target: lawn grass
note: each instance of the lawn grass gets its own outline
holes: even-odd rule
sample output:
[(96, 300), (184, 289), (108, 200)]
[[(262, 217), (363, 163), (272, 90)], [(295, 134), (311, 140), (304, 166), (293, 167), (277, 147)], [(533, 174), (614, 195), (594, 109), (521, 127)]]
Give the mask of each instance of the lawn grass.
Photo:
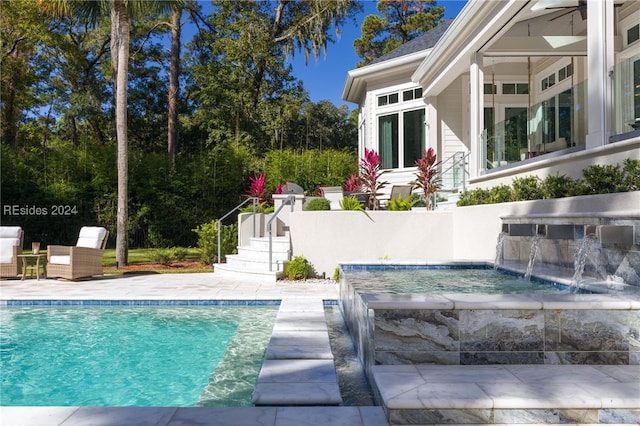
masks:
[(122, 274), (130, 272), (134, 270), (138, 272), (172, 273), (197, 272), (211, 272), (210, 266), (202, 265), (199, 260), (201, 255), (198, 248), (185, 248), (187, 253), (185, 261), (189, 261), (189, 267), (173, 268), (170, 266), (160, 264), (156, 262), (155, 254), (162, 249), (148, 248), (142, 248), (138, 249), (129, 249), (128, 254), (128, 266), (116, 268), (116, 249), (104, 249), (102, 266), (106, 268), (105, 272), (111, 274)]

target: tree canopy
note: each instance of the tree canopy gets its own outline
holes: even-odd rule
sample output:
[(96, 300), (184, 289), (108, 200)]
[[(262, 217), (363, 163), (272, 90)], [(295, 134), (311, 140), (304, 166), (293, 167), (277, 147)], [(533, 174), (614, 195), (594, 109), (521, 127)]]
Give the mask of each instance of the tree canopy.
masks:
[(444, 7), (436, 5), (436, 0), (378, 0), (377, 7), (382, 16), (376, 15), (370, 15), (366, 16), (361, 28), (362, 36), (354, 41), (354, 47), (356, 52), (362, 59), (358, 67), (366, 65), (385, 54), (395, 49), (403, 44), (432, 29), (440, 23), (444, 15)]
[[(251, 175), (273, 169), (268, 158), (285, 158), (269, 154), (274, 150), (286, 152), (289, 159), (307, 152), (333, 151), (340, 166), (330, 168), (330, 177), (315, 171), (306, 173), (308, 188), (335, 182), (355, 171), (357, 131), (346, 106), (337, 107), (326, 101), (311, 103), (302, 83), (294, 77), (286, 59), (295, 54), (319, 55), (331, 46), (336, 30), (362, 8), (353, 0), (312, 1), (216, 1), (205, 10), (199, 2), (185, 1), (176, 22), (176, 12), (145, 7), (130, 20), (128, 64), (126, 86), (126, 148), (119, 147), (116, 129), (116, 92), (110, 12), (89, 15), (68, 6), (107, 5), (111, 2), (54, 1), (42, 2), (58, 9), (56, 14), (44, 14), (32, 0), (2, 1), (0, 20), (0, 69), (1, 193), (3, 206), (47, 207), (48, 214), (12, 215), (3, 207), (2, 224), (20, 224), (25, 230), (26, 243), (34, 239), (45, 244), (73, 243), (81, 225), (96, 224), (108, 226), (112, 246), (118, 217), (118, 153), (125, 149), (128, 155), (127, 226), (124, 236), (132, 247), (192, 245), (196, 238), (193, 228), (221, 216), (240, 201)], [(195, 27), (195, 35), (179, 51), (179, 67), (171, 56), (171, 33), (177, 25)], [(177, 144), (168, 144), (170, 92), (175, 98)], [(74, 213), (64, 217), (51, 215), (51, 205), (71, 205)], [(302, 173), (302, 165), (289, 169), (277, 169), (277, 179), (294, 179), (286, 174)], [(179, 72), (170, 89), (171, 70)], [(137, 2), (121, 0), (130, 7)]]

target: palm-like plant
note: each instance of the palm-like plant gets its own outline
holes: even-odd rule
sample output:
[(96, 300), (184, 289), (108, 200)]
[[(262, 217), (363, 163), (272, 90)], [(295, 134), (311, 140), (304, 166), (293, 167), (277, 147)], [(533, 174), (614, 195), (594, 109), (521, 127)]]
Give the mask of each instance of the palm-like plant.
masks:
[(380, 177), (388, 170), (382, 170), (382, 167), (379, 154), (376, 151), (365, 148), (365, 153), (364, 157), (360, 159), (360, 179), (363, 189), (370, 194), (369, 202), (373, 210), (378, 209), (378, 202), (377, 198), (379, 191), (387, 185), (388, 181), (380, 181)]
[(46, 13), (56, 16), (64, 16), (75, 15), (91, 23), (97, 22), (101, 17), (110, 16), (111, 20), (111, 52), (114, 88), (115, 122), (117, 149), (117, 173), (118, 179), (116, 253), (116, 262), (121, 265), (125, 265), (129, 262), (127, 257), (128, 232), (128, 163), (127, 106), (128, 69), (130, 40), (130, 18), (138, 15), (142, 15), (153, 10), (158, 13), (164, 13), (173, 8), (179, 10), (184, 5), (184, 0), (99, 0), (95, 1), (75, 0), (38, 0), (38, 6)]
[(421, 188), (423, 191), (427, 210), (431, 210), (433, 208), (431, 200), (431, 195), (436, 193), (441, 185), (441, 177), (438, 171), (438, 168), (442, 161), (437, 161), (437, 156), (435, 150), (431, 147), (424, 150), (422, 158), (415, 161), (415, 164), (418, 169), (416, 173), (416, 179), (411, 183), (414, 188)]

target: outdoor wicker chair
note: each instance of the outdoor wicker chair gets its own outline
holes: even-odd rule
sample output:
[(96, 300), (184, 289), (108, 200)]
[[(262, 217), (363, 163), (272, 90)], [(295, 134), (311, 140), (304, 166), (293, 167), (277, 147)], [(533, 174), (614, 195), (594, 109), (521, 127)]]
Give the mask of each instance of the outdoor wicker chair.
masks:
[(103, 252), (109, 235), (108, 231), (103, 227), (83, 227), (80, 231), (78, 240), (75, 246), (69, 246), (49, 245), (47, 249), (48, 262), (47, 271), (47, 277), (56, 277), (73, 280), (90, 277), (103, 274), (102, 263)]
[(0, 278), (4, 278), (17, 277), (20, 272), (20, 266), (18, 263), (18, 254), (21, 254), (23, 242), (23, 231), (21, 227), (17, 226), (0, 226)]

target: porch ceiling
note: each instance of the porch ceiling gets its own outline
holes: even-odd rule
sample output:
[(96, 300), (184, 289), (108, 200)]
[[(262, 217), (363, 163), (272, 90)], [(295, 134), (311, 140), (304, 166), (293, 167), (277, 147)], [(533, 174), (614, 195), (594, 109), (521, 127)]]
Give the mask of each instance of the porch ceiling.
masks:
[(478, 52), (487, 57), (496, 57), (511, 58), (516, 63), (518, 58), (531, 57), (570, 56), (587, 56), (586, 22), (582, 16), (577, 0), (511, 0), (509, 1), (487, 1), (469, 2), (445, 34), (413, 75), (412, 80), (422, 85), (425, 96), (436, 96), (447, 87), (459, 76), (468, 72), (473, 53)]

